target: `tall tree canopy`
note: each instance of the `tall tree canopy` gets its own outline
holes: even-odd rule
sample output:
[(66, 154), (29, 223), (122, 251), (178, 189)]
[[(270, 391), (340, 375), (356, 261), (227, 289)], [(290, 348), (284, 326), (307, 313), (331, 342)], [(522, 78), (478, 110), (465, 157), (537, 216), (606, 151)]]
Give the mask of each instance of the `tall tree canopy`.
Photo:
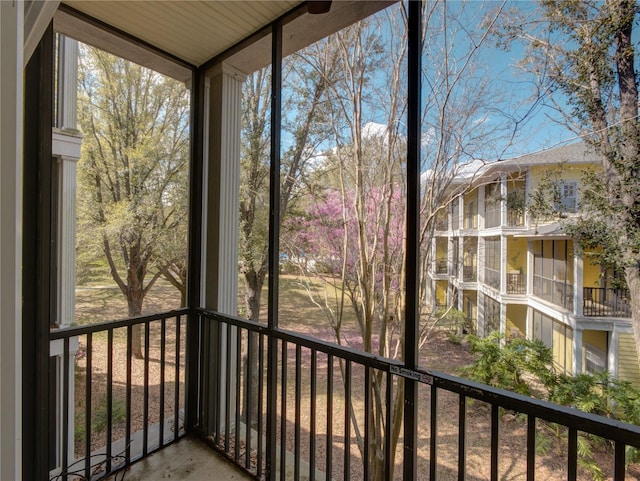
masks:
[[(183, 84), (137, 65), (94, 48), (86, 46), (82, 48), (79, 79), (80, 125), (84, 135), (78, 180), (79, 201), (78, 220), (78, 239), (82, 249), (95, 257), (104, 256), (113, 279), (126, 299), (129, 317), (141, 315), (145, 296), (174, 259), (165, 252), (165, 245), (176, 245), (172, 237), (187, 220), (186, 204), (179, 197), (184, 195), (188, 164), (189, 139), (188, 130), (189, 96)], [(134, 336), (134, 355), (142, 356), (139, 336)], [(186, 247), (182, 246), (181, 256), (186, 256)]]
[[(640, 124), (638, 118), (638, 74), (635, 55), (634, 27), (638, 19), (638, 6), (634, 0), (543, 0), (536, 15), (525, 12), (520, 22), (514, 22), (504, 31), (506, 43), (516, 40), (524, 41), (528, 50), (522, 66), (536, 75), (541, 93), (562, 116), (565, 124), (582, 137), (601, 158), (603, 175), (586, 176), (581, 197), (582, 218), (568, 228), (585, 248), (598, 249), (603, 264), (620, 268), (630, 290), (633, 328), (640, 353)], [(537, 19), (532, 25), (530, 18)]]

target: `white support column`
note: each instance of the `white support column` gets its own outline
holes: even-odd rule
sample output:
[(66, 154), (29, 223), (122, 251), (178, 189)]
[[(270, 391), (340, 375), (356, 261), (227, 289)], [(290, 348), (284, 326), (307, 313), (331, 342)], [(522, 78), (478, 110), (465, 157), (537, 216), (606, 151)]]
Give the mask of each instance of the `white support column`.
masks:
[(59, 39), (57, 69), (58, 73), (57, 106), (57, 128), (53, 131), (52, 154), (57, 161), (58, 189), (58, 251), (57, 255), (58, 265), (58, 300), (57, 326), (67, 328), (75, 319), (75, 273), (76, 209), (76, 192), (77, 162), (80, 158), (82, 138), (77, 129), (77, 96), (78, 74), (78, 56), (79, 50), (77, 41), (61, 35)]
[(501, 245), (500, 262), (500, 293), (506, 293), (507, 287), (507, 271), (508, 265), (507, 252), (508, 244), (506, 235), (501, 235), (500, 240)]
[(615, 327), (610, 333), (609, 338), (608, 351), (607, 364), (608, 370), (614, 378), (618, 378), (619, 371), (618, 366), (619, 344), (619, 330)]
[[(233, 316), (237, 314), (240, 166), (241, 98), (244, 74), (223, 66), (215, 66), (205, 83), (205, 173), (206, 183), (204, 197), (206, 203), (204, 207), (205, 223), (204, 253), (203, 300), (204, 307)], [(223, 325), (218, 332), (214, 330), (208, 334), (209, 344), (207, 348), (215, 353), (204, 369), (211, 372), (209, 378), (220, 374), (220, 384), (209, 383), (205, 401), (208, 428), (213, 429), (216, 417), (214, 412), (227, 402), (235, 409), (235, 388), (227, 392), (226, 385), (235, 386), (240, 376), (235, 360), (237, 356), (237, 328)], [(230, 420), (236, 420), (235, 412), (230, 412)], [(220, 362), (216, 353), (220, 353)], [(229, 336), (230, 344), (226, 343)]]
[(210, 80), (210, 108), (208, 138), (209, 148), (207, 216), (206, 222), (208, 237), (206, 241), (207, 250), (205, 271), (205, 307), (215, 309), (223, 314), (237, 315), (239, 210), (241, 100), (242, 85), (244, 78), (243, 74), (227, 67), (217, 67)]
[(572, 374), (575, 375), (581, 373), (583, 370), (582, 361), (582, 357), (583, 331), (580, 329), (573, 329), (572, 360)]
[(21, 321), (22, 277), (21, 273), (22, 259), (22, 198), (23, 174), (22, 170), (23, 114), (23, 57), (24, 23), (23, 12), (24, 2), (13, 2), (1, 1), (0, 6), (0, 220), (0, 480), (16, 480), (22, 478), (22, 443), (21, 430), (22, 408), (22, 340)]
[(478, 230), (482, 231), (485, 227), (485, 208), (486, 204), (485, 199), (485, 186), (481, 184), (478, 188)]
[(500, 225), (505, 227), (507, 224), (507, 205), (506, 201), (508, 193), (507, 176), (503, 174), (500, 179), (500, 212), (501, 216)]
[(76, 40), (60, 35), (58, 49), (58, 80), (57, 103), (57, 116), (56, 121), (58, 129), (76, 131), (77, 129), (77, 90), (78, 68), (78, 54), (79, 48)]
[(534, 253), (534, 241), (529, 240), (528, 243), (527, 254), (526, 289), (526, 293), (529, 298), (533, 293), (534, 266), (534, 262), (535, 258)]
[(576, 316), (583, 316), (583, 300), (584, 294), (583, 286), (584, 282), (583, 277), (583, 259), (581, 250), (574, 242), (574, 270), (573, 275), (574, 283), (573, 281), (574, 289), (574, 312)]
[(500, 302), (500, 321), (499, 332), (506, 337), (502, 339), (503, 346), (506, 340), (507, 331), (506, 333), (507, 321), (507, 306), (504, 302)]
[(59, 182), (58, 201), (58, 284), (58, 309), (57, 326), (62, 327), (68, 327), (75, 320), (75, 271), (76, 263), (75, 254), (76, 232), (76, 179), (78, 158), (67, 156), (59, 156), (57, 164)]

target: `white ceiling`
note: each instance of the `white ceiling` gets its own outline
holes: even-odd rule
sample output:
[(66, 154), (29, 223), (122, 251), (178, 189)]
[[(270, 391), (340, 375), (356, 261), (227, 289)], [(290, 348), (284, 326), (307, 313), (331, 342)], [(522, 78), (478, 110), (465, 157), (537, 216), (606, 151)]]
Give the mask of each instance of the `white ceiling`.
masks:
[(63, 3), (83, 13), (140, 39), (193, 65), (198, 66), (252, 34), (301, 3), (301, 0), (270, 0), (266, 1), (168, 0), (153, 1), (101, 0), (64, 0)]
[[(54, 17), (54, 27), (57, 32), (95, 46), (179, 80), (189, 81), (193, 66), (199, 67), (303, 3), (299, 0), (64, 0)], [(386, 7), (398, 0), (332, 0), (330, 12), (307, 14), (305, 8), (298, 9), (286, 19), (286, 39), (282, 53), (288, 54)], [(225, 63), (247, 74), (269, 63), (271, 55), (270, 35), (256, 37), (250, 49), (240, 49), (225, 57)], [(143, 42), (131, 42), (129, 37), (137, 38)]]

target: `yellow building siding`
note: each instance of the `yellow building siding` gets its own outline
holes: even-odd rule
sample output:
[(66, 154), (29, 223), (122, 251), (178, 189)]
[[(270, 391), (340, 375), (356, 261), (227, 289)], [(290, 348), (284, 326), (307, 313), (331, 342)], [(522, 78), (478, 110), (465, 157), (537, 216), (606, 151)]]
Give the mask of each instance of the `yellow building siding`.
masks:
[(526, 319), (527, 305), (508, 305), (506, 312), (506, 338), (508, 339), (515, 336), (524, 337), (526, 336)]
[(528, 239), (524, 238), (517, 238), (509, 237), (507, 240), (507, 272), (514, 271), (518, 271), (522, 273), (526, 272), (527, 257), (528, 243)]
[(583, 260), (583, 287), (600, 287), (601, 268), (599, 264), (593, 264), (591, 257), (584, 255)]
[(635, 386), (640, 385), (640, 369), (638, 363), (638, 358), (634, 335), (632, 334), (619, 334), (618, 339), (618, 379), (632, 382)]
[(447, 295), (448, 281), (436, 281), (436, 302), (440, 305), (445, 306), (447, 302)]
[(583, 343), (586, 343), (590, 344), (603, 352), (607, 352), (608, 350), (607, 332), (605, 331), (584, 330), (582, 336), (583, 334)]

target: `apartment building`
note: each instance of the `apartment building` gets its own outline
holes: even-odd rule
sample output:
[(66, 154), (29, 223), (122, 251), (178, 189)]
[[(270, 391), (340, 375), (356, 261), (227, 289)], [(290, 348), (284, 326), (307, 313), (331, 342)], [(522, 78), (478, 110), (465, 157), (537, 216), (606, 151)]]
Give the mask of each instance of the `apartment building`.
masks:
[[(579, 211), (582, 173), (599, 167), (598, 159), (582, 142), (542, 152), (483, 165), (473, 176), (461, 175), (451, 184), (459, 193), (446, 211), (437, 221), (432, 245), (431, 292), (434, 307), (451, 306), (462, 311), (481, 337), (499, 329), (507, 338), (518, 336), (541, 339), (552, 351), (557, 368), (569, 373), (591, 372), (606, 369), (619, 378), (640, 384), (640, 373), (631, 325), (631, 312), (627, 290), (617, 288), (614, 276), (593, 260), (565, 231), (566, 224)], [(548, 185), (551, 180), (556, 187), (554, 206), (559, 215), (553, 220), (543, 220), (533, 216), (528, 208), (543, 182)]]

